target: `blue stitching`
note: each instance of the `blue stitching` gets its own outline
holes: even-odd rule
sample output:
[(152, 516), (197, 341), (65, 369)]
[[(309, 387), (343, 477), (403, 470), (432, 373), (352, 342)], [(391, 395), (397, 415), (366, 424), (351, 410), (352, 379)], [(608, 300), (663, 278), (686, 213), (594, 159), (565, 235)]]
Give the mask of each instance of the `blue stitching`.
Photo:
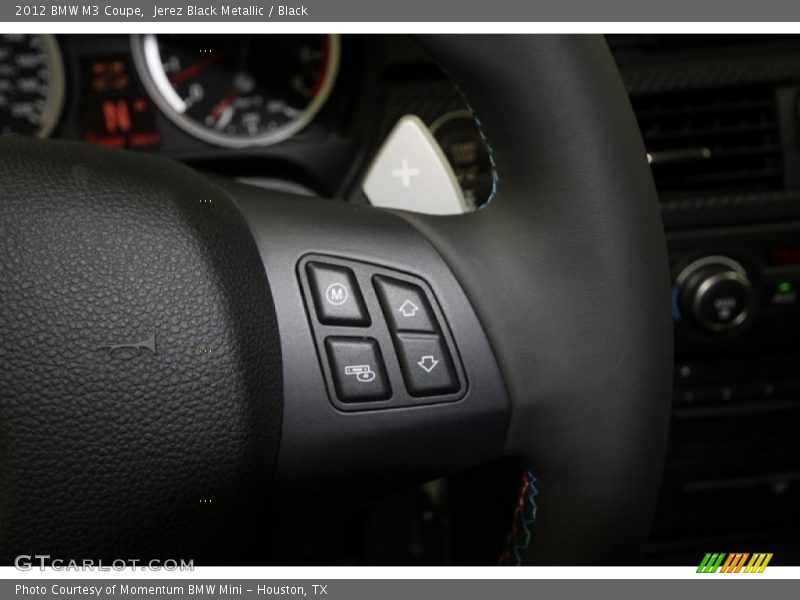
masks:
[(499, 180), (499, 176), (495, 159), (494, 149), (488, 140), (484, 132), (482, 124), (464, 95), (458, 87), (457, 88), (472, 115), (475, 124), (488, 152), (492, 174), (492, 190), (486, 202), (479, 206), (477, 210), (481, 210), (488, 206), (493, 201), (496, 194)]
[(466, 96), (447, 69), (439, 65), (440, 69), (450, 81), (456, 91), (461, 97), (471, 115), (481, 137), (487, 149), (491, 166), (492, 174), (492, 189), (488, 199), (484, 203), (479, 206), (477, 210), (482, 210), (490, 205), (496, 195), (499, 182), (499, 176), (493, 148), (485, 135), (481, 121), (477, 116)]
[(517, 544), (514, 548), (515, 566), (521, 565), (522, 561), (521, 553), (525, 551), (530, 544), (531, 536), (531, 526), (535, 521), (537, 517), (538, 509), (535, 499), (539, 492), (536, 487), (537, 479), (532, 471), (527, 471), (527, 475), (530, 479), (530, 483), (528, 495), (528, 501), (530, 505), (530, 516), (523, 521), (522, 525), (525, 536), (521, 543)]

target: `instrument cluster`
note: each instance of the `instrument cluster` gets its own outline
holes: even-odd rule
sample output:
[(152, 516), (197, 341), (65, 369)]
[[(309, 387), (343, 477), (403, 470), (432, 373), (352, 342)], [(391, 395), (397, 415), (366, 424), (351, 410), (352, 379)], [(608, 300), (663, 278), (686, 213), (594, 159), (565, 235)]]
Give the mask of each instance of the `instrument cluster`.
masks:
[(104, 52), (80, 54), (76, 72), (69, 73), (59, 41), (52, 35), (7, 34), (0, 36), (0, 132), (45, 137), (53, 135), (62, 120), (68, 88), (78, 101), (78, 134), (83, 141), (106, 146), (132, 148), (154, 148), (163, 143), (154, 119), (154, 108), (191, 137), (215, 146), (234, 148), (269, 145), (287, 139), (308, 125), (328, 100), (339, 66), (339, 37), (334, 35), (282, 35), (258, 36), (134, 35), (126, 39), (129, 51), (115, 55)]
[(419, 115), (441, 148), (470, 208), (483, 204), (492, 193), (492, 169), (488, 149), (462, 97), (441, 71), (404, 36), (342, 36), (330, 34), (274, 35), (185, 35), (163, 34), (127, 35), (82, 35), (0, 34), (0, 134), (56, 138), (168, 156), (209, 172), (287, 191), (362, 202), (361, 182), (370, 161), (399, 119), (408, 114)]

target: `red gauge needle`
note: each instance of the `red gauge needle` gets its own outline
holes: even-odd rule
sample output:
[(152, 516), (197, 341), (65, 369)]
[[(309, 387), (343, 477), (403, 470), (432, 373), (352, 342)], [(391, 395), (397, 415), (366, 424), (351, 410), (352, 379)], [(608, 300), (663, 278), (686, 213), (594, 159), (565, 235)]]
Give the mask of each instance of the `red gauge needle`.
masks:
[(238, 97), (238, 92), (234, 87), (212, 108), (210, 115), (216, 120), (217, 120), (226, 107), (234, 100)]
[(311, 90), (311, 98), (315, 98), (320, 90), (323, 82), (327, 73), (327, 68), (329, 48), (329, 39), (326, 34), (322, 39), (322, 55), (321, 66), (318, 72)]
[(207, 68), (219, 62), (225, 58), (228, 52), (222, 52), (214, 53), (200, 61), (196, 62), (177, 73), (170, 78), (170, 82), (174, 85), (177, 85), (195, 76)]

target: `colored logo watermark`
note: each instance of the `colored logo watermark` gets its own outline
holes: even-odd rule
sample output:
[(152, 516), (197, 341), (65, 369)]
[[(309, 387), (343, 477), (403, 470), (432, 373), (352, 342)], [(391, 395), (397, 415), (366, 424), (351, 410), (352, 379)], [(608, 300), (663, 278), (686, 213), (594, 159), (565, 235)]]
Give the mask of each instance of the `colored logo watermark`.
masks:
[(697, 569), (696, 573), (763, 573), (773, 556), (773, 553), (706, 553)]

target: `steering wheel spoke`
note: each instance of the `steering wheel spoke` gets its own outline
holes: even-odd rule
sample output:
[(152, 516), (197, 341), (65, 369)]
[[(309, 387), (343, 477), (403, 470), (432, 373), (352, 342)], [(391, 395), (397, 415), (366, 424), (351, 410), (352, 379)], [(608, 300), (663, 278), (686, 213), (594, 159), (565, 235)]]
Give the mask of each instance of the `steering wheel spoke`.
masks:
[(284, 413), (281, 447), (276, 479), (281, 495), (306, 494), (309, 480), (326, 489), (357, 494), (380, 485), (420, 482), (502, 456), (510, 407), (501, 376), (481, 325), (450, 269), (424, 237), (397, 214), (378, 209), (276, 194), (232, 183), (226, 186), (250, 225), (263, 259), (275, 303), (283, 355)]

